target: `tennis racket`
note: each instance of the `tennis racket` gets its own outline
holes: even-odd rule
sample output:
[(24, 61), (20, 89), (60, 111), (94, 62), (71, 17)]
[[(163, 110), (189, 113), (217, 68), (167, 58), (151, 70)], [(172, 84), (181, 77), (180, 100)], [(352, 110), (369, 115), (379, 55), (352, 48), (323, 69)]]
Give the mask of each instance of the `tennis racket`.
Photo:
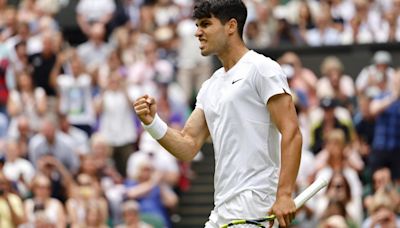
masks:
[[(301, 193), (294, 199), (294, 202), (296, 206), (296, 209), (300, 208), (307, 201), (328, 184), (327, 180), (321, 178), (315, 181)], [(239, 226), (244, 228), (247, 227), (252, 228), (258, 227), (265, 228), (265, 225), (261, 224), (271, 221), (275, 220), (276, 216), (274, 215), (270, 215), (262, 218), (249, 220), (245, 219), (240, 219), (234, 220), (227, 224), (222, 225), (220, 228), (226, 228), (234, 226)]]

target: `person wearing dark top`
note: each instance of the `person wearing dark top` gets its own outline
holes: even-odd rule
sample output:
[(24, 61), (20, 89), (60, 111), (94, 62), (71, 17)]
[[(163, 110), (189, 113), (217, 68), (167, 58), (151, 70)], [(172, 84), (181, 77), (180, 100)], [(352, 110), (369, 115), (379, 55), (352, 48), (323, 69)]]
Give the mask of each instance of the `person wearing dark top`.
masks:
[(346, 143), (350, 142), (351, 137), (350, 132), (351, 134), (349, 127), (335, 116), (335, 109), (339, 103), (335, 99), (329, 98), (322, 98), (320, 102), (320, 107), (323, 109), (324, 115), (323, 119), (319, 123), (312, 127), (311, 136), (311, 151), (315, 154), (319, 153), (323, 149), (324, 145), (324, 140), (328, 132), (334, 129), (342, 129), (345, 134)]
[(400, 100), (399, 101), (400, 93), (400, 70), (396, 70), (395, 74), (393, 75), (392, 82), (389, 88), (371, 101), (370, 107), (371, 113), (376, 118), (374, 136), (372, 144), (372, 151), (368, 158), (373, 171), (383, 167), (388, 167), (392, 173), (392, 177), (396, 182), (400, 182), (400, 158), (399, 154), (400, 150)]
[(48, 96), (55, 96), (56, 94), (54, 85), (51, 84), (50, 78), (51, 72), (56, 62), (57, 56), (56, 56), (52, 33), (50, 32), (42, 35), (42, 41), (43, 47), (42, 52), (31, 55), (28, 59), (33, 71), (33, 80), (35, 87), (42, 87), (45, 91)]

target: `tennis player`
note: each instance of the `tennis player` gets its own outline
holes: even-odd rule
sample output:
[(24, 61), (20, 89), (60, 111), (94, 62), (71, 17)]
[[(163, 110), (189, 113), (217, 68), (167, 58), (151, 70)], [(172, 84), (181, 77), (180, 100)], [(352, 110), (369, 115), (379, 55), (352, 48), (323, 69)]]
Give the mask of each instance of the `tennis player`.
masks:
[(243, 30), (247, 15), (247, 9), (241, 0), (199, 0), (194, 7), (194, 15), (197, 27), (196, 36), (200, 42), (200, 49), (203, 56), (216, 55), (224, 66), (216, 71), (202, 86), (197, 97), (196, 107), (181, 131), (170, 128), (156, 115), (157, 107), (155, 99), (145, 94), (134, 102), (135, 110), (145, 128), (162, 146), (179, 159), (189, 161), (196, 155), (207, 138), (211, 135), (214, 147), (216, 160), (214, 182), (215, 191), (214, 198), (214, 207), (205, 228), (217, 228), (233, 219), (246, 219), (257, 218), (272, 214), (276, 215), (280, 226), (287, 227), (295, 217), (295, 206), (292, 196), (300, 162), (302, 138), (299, 128), (296, 114), (286, 77), (278, 64), (274, 61), (247, 48), (242, 39)]

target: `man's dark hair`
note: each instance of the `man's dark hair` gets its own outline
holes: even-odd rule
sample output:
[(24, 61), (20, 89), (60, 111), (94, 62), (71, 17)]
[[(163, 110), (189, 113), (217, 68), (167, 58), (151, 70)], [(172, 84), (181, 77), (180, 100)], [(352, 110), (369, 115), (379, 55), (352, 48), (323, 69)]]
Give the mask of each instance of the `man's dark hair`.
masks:
[(240, 0), (197, 0), (194, 7), (193, 18), (196, 19), (210, 18), (213, 16), (221, 21), (222, 24), (224, 24), (233, 18), (237, 21), (238, 25), (238, 33), (242, 39), (244, 27), (246, 21), (247, 15), (247, 10), (245, 4)]

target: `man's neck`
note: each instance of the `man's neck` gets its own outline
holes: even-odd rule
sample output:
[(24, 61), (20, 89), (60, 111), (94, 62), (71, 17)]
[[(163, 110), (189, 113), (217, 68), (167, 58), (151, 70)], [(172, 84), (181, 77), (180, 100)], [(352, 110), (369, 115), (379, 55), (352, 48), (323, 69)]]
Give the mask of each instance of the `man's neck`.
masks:
[(225, 71), (229, 71), (242, 57), (250, 50), (242, 43), (238, 44), (240, 45), (232, 45), (226, 48), (224, 52), (217, 55), (222, 64), (225, 69)]

